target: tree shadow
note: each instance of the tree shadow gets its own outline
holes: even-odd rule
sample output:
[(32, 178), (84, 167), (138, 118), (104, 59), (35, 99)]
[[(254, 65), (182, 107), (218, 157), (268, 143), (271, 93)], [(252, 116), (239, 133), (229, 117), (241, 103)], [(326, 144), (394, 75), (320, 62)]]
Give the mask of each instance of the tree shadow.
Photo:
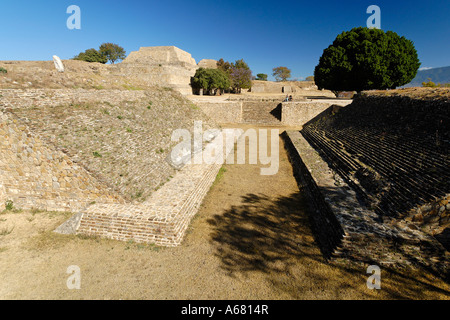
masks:
[[(227, 272), (230, 277), (248, 277), (256, 273), (264, 276), (267, 282), (278, 292), (282, 292), (294, 299), (336, 299), (352, 297), (367, 299), (380, 297), (396, 299), (410, 299), (427, 297), (429, 293), (448, 296), (449, 292), (434, 284), (429, 278), (417, 279), (417, 273), (410, 275), (385, 267), (382, 271), (387, 271), (391, 279), (385, 280), (382, 293), (367, 289), (366, 263), (348, 260), (332, 261), (325, 259), (318, 246), (312, 228), (309, 207), (304, 192), (297, 192), (288, 196), (278, 197), (271, 197), (264, 194), (247, 194), (242, 197), (242, 204), (231, 208), (213, 216), (206, 221), (213, 227), (210, 240), (214, 247), (216, 256), (221, 259), (221, 268)], [(399, 280), (404, 288), (399, 290)]]
[[(303, 197), (299, 193), (295, 193), (290, 196), (273, 199), (263, 194), (248, 194), (242, 197), (243, 204), (239, 206), (233, 206), (222, 214), (217, 214), (207, 221), (215, 228), (210, 241), (216, 244), (217, 254), (222, 260), (224, 269), (228, 271), (231, 275), (235, 272), (258, 271), (266, 273), (279, 270), (276, 266), (287, 261), (291, 256), (311, 255), (304, 250), (309, 245), (301, 242), (303, 237), (310, 235), (308, 218), (302, 212), (305, 206)], [(315, 258), (321, 258), (318, 250)]]

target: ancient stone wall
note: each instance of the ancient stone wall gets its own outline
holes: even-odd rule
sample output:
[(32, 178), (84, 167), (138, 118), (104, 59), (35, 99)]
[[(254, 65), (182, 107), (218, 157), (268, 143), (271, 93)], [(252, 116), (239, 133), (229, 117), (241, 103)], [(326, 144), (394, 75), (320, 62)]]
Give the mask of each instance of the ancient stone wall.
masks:
[(352, 104), (344, 108), (331, 108), (305, 125), (301, 132), (303, 136), (322, 156), (329, 165), (356, 193), (361, 202), (379, 216), (380, 221), (392, 221), (403, 226), (411, 232), (421, 230), (433, 236), (448, 247), (450, 220), (448, 203), (450, 191), (450, 174), (448, 170), (450, 166), (450, 104), (445, 99), (431, 100), (412, 99), (404, 96), (390, 97), (370, 95), (370, 93), (356, 99)]
[(37, 136), (31, 132), (27, 125), (19, 122), (11, 114), (0, 112), (0, 191), (0, 201), (11, 200), (18, 208), (29, 209), (34, 208), (38, 209), (76, 211), (86, 207), (93, 202), (109, 203), (122, 201), (121, 197), (117, 195), (95, 179), (84, 169), (72, 161), (68, 156), (46, 144)]
[(195, 101), (195, 104), (208, 116), (212, 119), (219, 123), (242, 123), (242, 102), (229, 101), (217, 102), (205, 102)]
[[(215, 124), (194, 105), (174, 92), (160, 89), (154, 91), (76, 90), (64, 89), (54, 90), (0, 90), (0, 202), (12, 200), (16, 208), (25, 209), (63, 210), (77, 212), (69, 221), (58, 228), (56, 232), (85, 234), (108, 237), (119, 240), (154, 243), (159, 245), (174, 246), (180, 243), (193, 215), (197, 212), (198, 208), (220, 169), (220, 164), (207, 164), (187, 166), (178, 171), (171, 167), (165, 158), (170, 151), (170, 132), (183, 127), (192, 132), (193, 120), (202, 120), (204, 130), (215, 128)], [(144, 182), (151, 193), (149, 198), (131, 201), (115, 189), (111, 191), (109, 182), (100, 172), (86, 171), (85, 159), (92, 155), (92, 150), (86, 148), (84, 156), (78, 159), (55, 138), (60, 135), (74, 137), (78, 143), (86, 137), (76, 134), (80, 118), (83, 126), (94, 129), (91, 137), (87, 136), (89, 145), (103, 139), (115, 139), (107, 144), (108, 150), (118, 144), (120, 148), (111, 160), (104, 152), (99, 161), (100, 169), (112, 164), (117, 175), (124, 172), (119, 160), (131, 156), (131, 167), (129, 171), (135, 185)], [(132, 128), (143, 132), (126, 132), (113, 136), (101, 134), (101, 129), (112, 130), (114, 122), (119, 128), (117, 115), (130, 117), (136, 126)], [(172, 176), (167, 176), (155, 191), (148, 182), (139, 180), (167, 173), (161, 166), (170, 167)], [(138, 149), (126, 149), (131, 142)], [(153, 123), (155, 118), (159, 119), (158, 124)], [(165, 150), (159, 147), (163, 141)], [(131, 110), (132, 114), (125, 113)]]
[(0, 109), (8, 108), (15, 109), (20, 108), (22, 109), (36, 107), (50, 107), (54, 106), (76, 104), (96, 102), (105, 102), (116, 105), (124, 101), (133, 101), (137, 99), (142, 99), (146, 97), (145, 91), (141, 90), (135, 90), (131, 91), (125, 90), (109, 90), (65, 89), (26, 89), (22, 90), (14, 89), (0, 89)]
[(192, 95), (192, 89), (190, 85), (191, 77), (193, 77), (198, 67), (195, 61), (190, 54), (174, 46), (163, 46), (159, 47), (142, 47), (139, 51), (131, 52), (127, 58), (123, 62), (113, 66), (112, 73), (127, 76), (132, 76), (140, 79), (144, 81), (148, 84), (170, 87), (185, 95)]
[(219, 123), (243, 123), (267, 125), (280, 125), (300, 127), (332, 106), (332, 108), (337, 108), (345, 106), (352, 102), (349, 100), (334, 100), (312, 101), (279, 102), (279, 99), (267, 99), (263, 100), (259, 99), (240, 99), (234, 98), (237, 100), (217, 102), (203, 102), (199, 100), (193, 100), (196, 105), (207, 115)]
[(373, 264), (391, 266), (418, 266), (426, 268), (439, 276), (448, 280), (450, 276), (450, 255), (443, 245), (433, 237), (419, 229), (411, 229), (404, 221), (381, 219), (372, 209), (362, 205), (357, 194), (337, 172), (324, 161), (322, 150), (315, 150), (298, 131), (289, 131), (282, 134), (295, 176), (300, 186), (306, 193), (308, 197), (310, 216), (315, 237), (323, 254), (327, 258), (343, 258)]
[[(155, 193), (146, 202), (137, 205), (123, 204), (95, 204), (91, 206), (81, 214), (73, 232), (89, 235), (95, 235), (117, 240), (151, 243), (167, 246), (174, 246), (179, 245), (192, 218), (197, 211), (204, 197), (212, 185), (223, 162), (219, 159), (222, 155), (217, 153), (217, 160), (209, 164), (188, 164), (171, 180)], [(221, 140), (229, 135), (239, 139), (239, 132), (231, 129), (225, 129), (223, 136), (219, 135), (211, 143), (220, 147), (223, 143), (223, 150), (224, 160), (234, 147)], [(58, 229), (64, 230), (68, 228), (62, 226)], [(72, 226), (72, 221), (67, 223)]]
[(284, 102), (282, 103), (281, 112), (282, 116), (281, 120), (283, 125), (290, 126), (301, 126), (305, 124), (312, 119), (320, 114), (333, 105), (338, 106), (345, 106), (351, 103), (351, 100), (329, 100), (325, 101), (306, 101)]

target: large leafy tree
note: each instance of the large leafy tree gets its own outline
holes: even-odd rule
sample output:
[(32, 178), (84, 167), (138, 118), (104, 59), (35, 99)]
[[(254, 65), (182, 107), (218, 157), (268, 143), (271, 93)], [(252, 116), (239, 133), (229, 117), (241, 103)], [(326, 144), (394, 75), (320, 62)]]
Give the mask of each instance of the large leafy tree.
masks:
[(327, 49), (326, 48), (315, 69), (314, 76), (315, 82), (319, 89), (328, 89), (334, 91), (358, 91), (374, 89), (393, 89), (408, 83), (416, 76), (420, 63), (413, 42), (391, 31), (385, 32), (379, 29), (372, 29), (359, 27), (346, 32), (341, 33)]
[(291, 77), (291, 71), (289, 68), (282, 66), (278, 67), (272, 69), (274, 78), (275, 76), (276, 81), (285, 81), (289, 78)]
[(97, 50), (92, 48), (93, 49), (88, 49), (84, 52), (82, 52), (73, 58), (73, 60), (79, 60), (89, 62), (98, 62), (104, 64), (106, 64), (108, 60), (107, 59), (107, 58), (98, 51)]
[(120, 46), (116, 44), (110, 43), (104, 43), (99, 47), (99, 52), (107, 58), (113, 65), (116, 61), (125, 59), (126, 57), (126, 51)]
[(231, 85), (235, 92), (240, 93), (242, 88), (243, 89), (251, 88), (252, 71), (250, 69), (247, 63), (243, 59), (237, 60), (233, 63), (228, 62), (223, 60), (225, 59), (220, 59), (217, 63), (218, 69), (223, 71), (224, 73), (228, 75)]
[(232, 85), (236, 92), (239, 93), (241, 92), (241, 89), (246, 89), (251, 88), (251, 84), (252, 73), (250, 69), (246, 68), (242, 68), (234, 67), (231, 73)]
[(224, 90), (230, 88), (231, 84), (230, 80), (227, 74), (223, 71), (219, 69), (199, 68), (194, 76), (191, 81), (192, 87), (198, 89), (202, 89), (206, 92), (209, 92), (213, 90), (218, 89)]

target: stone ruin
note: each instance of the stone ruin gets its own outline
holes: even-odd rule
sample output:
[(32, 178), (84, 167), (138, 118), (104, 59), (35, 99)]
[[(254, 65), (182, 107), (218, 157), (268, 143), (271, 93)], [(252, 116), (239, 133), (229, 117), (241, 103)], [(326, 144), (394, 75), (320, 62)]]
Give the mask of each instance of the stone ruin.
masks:
[(132, 76), (144, 81), (149, 84), (155, 84), (172, 88), (184, 95), (188, 95), (192, 94), (192, 89), (190, 85), (191, 79), (198, 68), (196, 62), (189, 53), (174, 46), (159, 46), (155, 47), (141, 47), (139, 51), (131, 52), (123, 62), (112, 67), (116, 69), (112, 72), (127, 76)]
[(359, 97), (346, 107), (333, 106), (304, 125), (302, 131), (289, 131), (283, 134), (296, 179), (309, 196), (311, 207), (311, 219), (317, 242), (325, 256), (329, 258), (342, 257), (348, 259), (386, 265), (419, 265), (446, 279), (450, 280), (450, 227), (449, 120), (449, 102), (444, 100), (420, 100), (403, 96), (387, 97), (366, 93), (364, 97)]
[(203, 59), (198, 63), (198, 67), (200, 68), (217, 69), (217, 63), (218, 61), (211, 59)]

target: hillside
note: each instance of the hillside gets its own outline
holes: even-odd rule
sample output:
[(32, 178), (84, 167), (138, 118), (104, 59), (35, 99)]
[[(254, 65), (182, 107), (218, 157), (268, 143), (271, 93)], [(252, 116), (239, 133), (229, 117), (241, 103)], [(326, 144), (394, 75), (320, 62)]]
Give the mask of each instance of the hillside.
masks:
[(419, 70), (415, 78), (408, 84), (403, 87), (409, 87), (422, 86), (422, 82), (427, 82), (430, 78), (432, 82), (437, 83), (445, 84), (443, 83), (450, 83), (450, 66), (446, 67), (434, 68), (431, 69)]

